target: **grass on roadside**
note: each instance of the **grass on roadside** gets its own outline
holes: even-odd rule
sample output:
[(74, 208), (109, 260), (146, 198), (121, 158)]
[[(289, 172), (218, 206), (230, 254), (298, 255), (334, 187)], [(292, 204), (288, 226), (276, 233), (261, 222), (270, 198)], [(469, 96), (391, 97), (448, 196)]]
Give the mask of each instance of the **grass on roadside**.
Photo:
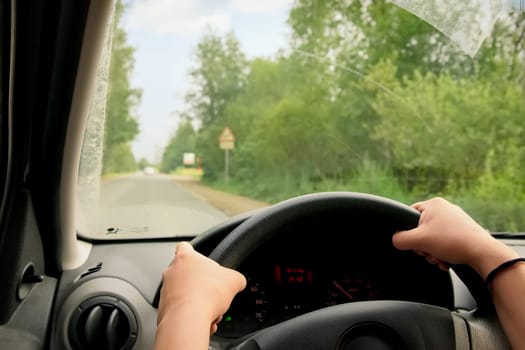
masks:
[(203, 174), (203, 173), (202, 169), (194, 168), (183, 167), (179, 167), (170, 173), (171, 175), (186, 176), (195, 178), (200, 180)]

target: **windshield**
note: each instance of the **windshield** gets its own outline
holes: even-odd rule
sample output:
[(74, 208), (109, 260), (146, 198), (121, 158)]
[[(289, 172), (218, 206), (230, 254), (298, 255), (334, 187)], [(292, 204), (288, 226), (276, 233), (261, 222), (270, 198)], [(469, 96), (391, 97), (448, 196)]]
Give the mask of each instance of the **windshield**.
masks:
[(99, 239), (149, 238), (197, 235), (232, 216), (258, 209), (300, 194), (325, 191), (364, 192), (391, 198), (407, 204), (440, 195), (462, 206), (490, 231), (525, 231), (525, 155), (525, 18), (522, 1), (462, 1), (278, 0), (274, 1), (204, 0), (185, 2), (162, 0), (117, 0), (100, 64), (81, 160), (78, 199), (78, 233), (84, 237)]

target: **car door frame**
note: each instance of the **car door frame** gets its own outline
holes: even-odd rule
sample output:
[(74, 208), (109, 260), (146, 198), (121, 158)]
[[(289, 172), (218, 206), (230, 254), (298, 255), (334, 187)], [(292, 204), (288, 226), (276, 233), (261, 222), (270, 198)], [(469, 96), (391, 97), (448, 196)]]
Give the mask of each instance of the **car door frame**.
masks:
[(43, 349), (48, 347), (52, 321), (52, 313), (57, 284), (62, 271), (80, 265), (89, 254), (89, 245), (80, 243), (76, 238), (74, 207), (79, 156), (95, 76), (94, 72), (101, 52), (103, 30), (96, 27), (108, 19), (112, 1), (69, 0), (45, 1), (2, 0), (2, 80), (2, 99), (0, 121), (0, 161), (3, 166), (0, 176), (0, 345), (1, 349)]

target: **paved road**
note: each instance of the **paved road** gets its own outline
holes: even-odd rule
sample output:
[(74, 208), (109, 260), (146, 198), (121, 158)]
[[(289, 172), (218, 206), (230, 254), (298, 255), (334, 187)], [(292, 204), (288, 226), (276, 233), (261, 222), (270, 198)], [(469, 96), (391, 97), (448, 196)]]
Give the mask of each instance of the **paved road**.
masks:
[(110, 236), (114, 234), (118, 237), (131, 237), (143, 235), (151, 236), (162, 235), (192, 235), (201, 232), (225, 219), (227, 215), (211, 206), (203, 199), (181, 187), (170, 176), (157, 174), (149, 175), (138, 173), (130, 176), (116, 178), (106, 181), (102, 184), (98, 208), (92, 208), (90, 217), (98, 218), (95, 225), (92, 220), (89, 226), (99, 234), (104, 234)]

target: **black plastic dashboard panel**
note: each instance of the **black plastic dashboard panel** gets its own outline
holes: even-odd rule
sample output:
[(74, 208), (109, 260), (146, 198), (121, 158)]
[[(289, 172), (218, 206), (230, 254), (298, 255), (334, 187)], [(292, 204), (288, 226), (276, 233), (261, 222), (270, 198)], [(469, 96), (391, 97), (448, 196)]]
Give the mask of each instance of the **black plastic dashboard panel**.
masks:
[(54, 325), (53, 336), (51, 342), (51, 349), (76, 349), (77, 347), (73, 345), (70, 329), (77, 325), (71, 323), (76, 319), (73, 317), (81, 306), (91, 299), (97, 297), (104, 297), (114, 299), (116, 303), (123, 304), (130, 308), (137, 323), (134, 334), (135, 349), (152, 349), (153, 347), (156, 330), (156, 320), (157, 314), (156, 309), (151, 306), (138, 291), (134, 286), (118, 278), (102, 277), (92, 279), (81, 284), (69, 294), (60, 307)]
[[(401, 252), (391, 246), (391, 233), (379, 222), (353, 220), (347, 223), (340, 213), (327, 213), (321, 216), (305, 219), (282, 228), (290, 232), (267, 242), (247, 258), (238, 269), (248, 278), (248, 288), (236, 298), (220, 325), (218, 335), (213, 337), (213, 344), (226, 344), (232, 339), (310, 311), (354, 301), (379, 300), (407, 300), (439, 306), (451, 310), (458, 308), (458, 299), (463, 303), (459, 308), (469, 308), (473, 306), (471, 297), (455, 276), (442, 271), (427, 263), (425, 259), (411, 252)], [(80, 268), (63, 273), (55, 303), (52, 349), (72, 349), (67, 333), (68, 326), (76, 309), (84, 302), (93, 297), (106, 296), (121, 300), (129, 306), (137, 320), (137, 340), (134, 349), (151, 349), (154, 340), (157, 310), (155, 300), (163, 271), (171, 261), (177, 240), (160, 242), (127, 242), (94, 244), (88, 261)], [(196, 249), (205, 255), (237, 225), (244, 221), (245, 217), (232, 220), (229, 225), (220, 225), (192, 241)]]
[(157, 309), (153, 305), (153, 301), (162, 277), (162, 272), (172, 260), (176, 242), (144, 242), (135, 242), (94, 245), (88, 260), (84, 265), (76, 269), (64, 272), (60, 281), (59, 290), (55, 301), (54, 326), (51, 342), (51, 349), (73, 349), (69, 331), (77, 309), (88, 300), (97, 297), (106, 297), (114, 299), (115, 304), (122, 303), (130, 309), (137, 323), (136, 340), (133, 349), (152, 349), (156, 330)]
[[(162, 277), (162, 271), (168, 266), (172, 259), (177, 241), (169, 242), (152, 242), (142, 241), (138, 242), (95, 244), (86, 263), (77, 269), (66, 271), (62, 274), (59, 293), (57, 299), (59, 303), (63, 301), (65, 295), (82, 283), (99, 277), (114, 277), (126, 281), (137, 288), (147, 302), (152, 304)], [(88, 274), (92, 268), (98, 270)], [(100, 268), (96, 267), (100, 264)]]

